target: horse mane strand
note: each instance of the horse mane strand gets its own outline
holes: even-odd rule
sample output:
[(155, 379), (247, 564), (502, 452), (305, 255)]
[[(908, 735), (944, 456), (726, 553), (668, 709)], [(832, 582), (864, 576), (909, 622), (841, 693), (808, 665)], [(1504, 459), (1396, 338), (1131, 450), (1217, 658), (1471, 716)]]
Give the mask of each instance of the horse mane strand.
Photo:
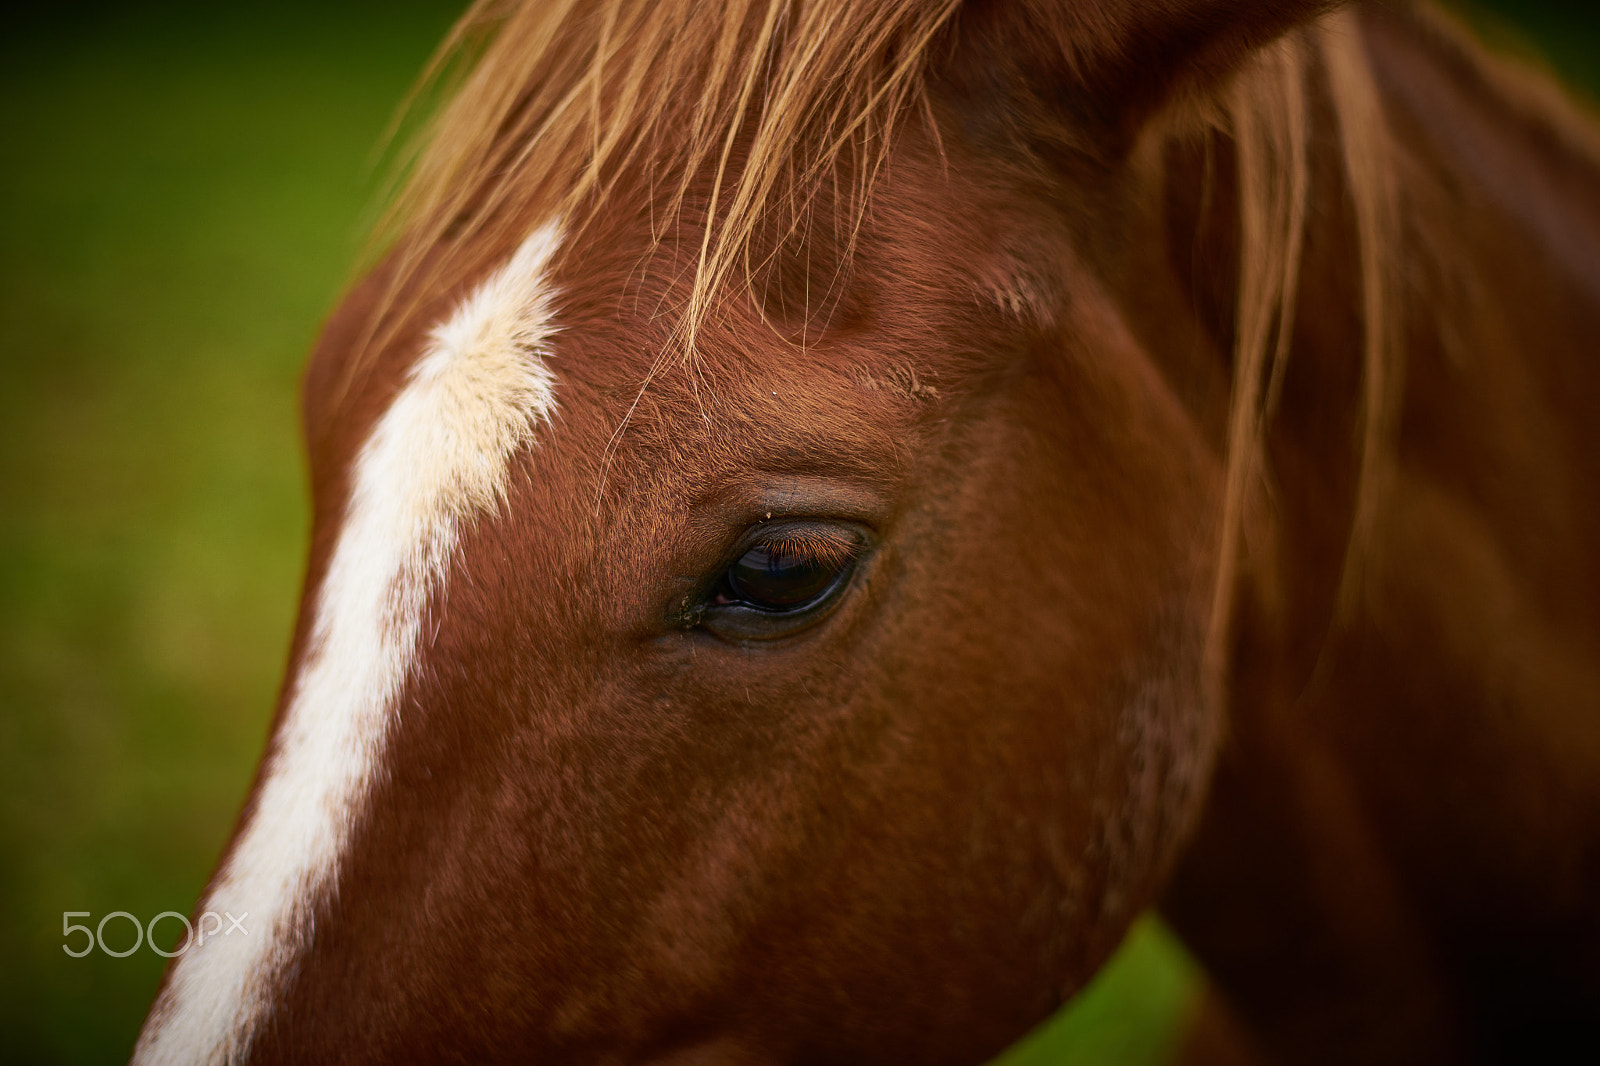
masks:
[(1353, 15), (1337, 11), (1266, 46), (1236, 75), (1225, 96), (1221, 125), (1236, 145), (1239, 192), (1240, 273), (1237, 292), (1233, 387), (1229, 414), (1219, 570), (1214, 591), (1208, 676), (1221, 679), (1226, 633), (1253, 497), (1266, 481), (1265, 437), (1280, 396), (1292, 341), (1311, 190), (1309, 77), (1315, 64), (1325, 76), (1356, 233), (1362, 316), (1362, 417), (1355, 510), (1340, 579), (1335, 623), (1354, 607), (1359, 587), (1359, 560), (1382, 495), (1402, 373), (1400, 338), (1402, 304), (1397, 293), (1402, 237), (1395, 148)]

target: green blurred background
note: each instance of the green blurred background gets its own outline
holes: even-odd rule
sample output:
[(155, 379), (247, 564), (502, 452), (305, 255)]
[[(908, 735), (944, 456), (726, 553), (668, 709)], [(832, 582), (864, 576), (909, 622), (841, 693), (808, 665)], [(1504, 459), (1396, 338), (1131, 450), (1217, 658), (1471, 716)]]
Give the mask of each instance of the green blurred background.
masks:
[[(101, 1063), (126, 1059), (164, 961), (146, 946), (126, 958), (64, 955), (61, 913), (128, 911), (142, 920), (191, 907), (246, 791), (276, 691), (297, 597), (307, 517), (294, 394), (302, 358), (358, 256), (377, 186), (376, 150), (394, 107), (462, 4), (443, 0), (264, 6), (61, 7), (8, 23), (0, 48), (0, 722), (0, 1062)], [(1148, 922), (1066, 1015), (1010, 1054), (1009, 1064), (1158, 1062), (1194, 983), (1191, 968), (1159, 926)], [(1600, 86), (1600, 16), (1590, 4), (1503, 1), (1497, 11), (1591, 94)], [(132, 943), (132, 928), (119, 918), (105, 928), (113, 947)], [(164, 947), (181, 927), (162, 926)]]

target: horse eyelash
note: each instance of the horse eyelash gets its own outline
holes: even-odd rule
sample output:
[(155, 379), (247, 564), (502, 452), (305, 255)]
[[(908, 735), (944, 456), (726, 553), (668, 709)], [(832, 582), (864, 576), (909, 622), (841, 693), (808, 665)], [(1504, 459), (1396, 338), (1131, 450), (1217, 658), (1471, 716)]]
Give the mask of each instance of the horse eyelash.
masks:
[(864, 547), (857, 536), (846, 530), (826, 527), (814, 528), (802, 527), (778, 530), (770, 536), (759, 539), (755, 545), (766, 548), (776, 560), (797, 558), (822, 566), (842, 567), (859, 555)]

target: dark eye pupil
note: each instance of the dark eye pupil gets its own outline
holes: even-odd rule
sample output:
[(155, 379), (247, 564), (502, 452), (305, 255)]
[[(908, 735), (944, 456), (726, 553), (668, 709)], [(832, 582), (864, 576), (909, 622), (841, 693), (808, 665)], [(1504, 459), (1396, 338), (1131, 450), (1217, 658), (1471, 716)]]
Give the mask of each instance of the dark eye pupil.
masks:
[(747, 551), (728, 571), (727, 582), (735, 598), (753, 606), (770, 610), (782, 610), (795, 607), (816, 598), (828, 589), (843, 568), (843, 563), (816, 560), (805, 556), (782, 552), (765, 545), (758, 545)]

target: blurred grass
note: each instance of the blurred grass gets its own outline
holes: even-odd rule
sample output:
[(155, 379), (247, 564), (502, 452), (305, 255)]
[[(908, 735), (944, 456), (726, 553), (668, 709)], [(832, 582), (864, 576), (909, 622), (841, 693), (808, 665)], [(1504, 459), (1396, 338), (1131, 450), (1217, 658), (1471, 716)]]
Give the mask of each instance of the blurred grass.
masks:
[[(392, 110), (459, 4), (376, 4), (327, 8), (71, 10), (7, 30), (0, 78), (0, 484), (0, 856), (0, 1054), (14, 1061), (104, 1062), (125, 1059), (161, 970), (155, 952), (70, 959), (61, 950), (61, 911), (188, 912), (233, 820), (263, 741), (298, 594), (306, 515), (294, 401), (298, 369), (316, 328), (356, 257), (359, 221), (372, 192), (367, 161)], [(119, 945), (133, 936), (120, 920), (106, 928)]]
[[(163, 961), (145, 948), (123, 959), (62, 954), (61, 912), (154, 914), (191, 908), (249, 784), (279, 679), (298, 589), (307, 516), (293, 396), (303, 355), (355, 257), (373, 187), (367, 163), (391, 111), (459, 5), (444, 0), (316, 5), (302, 2), (263, 9), (61, 7), (9, 25), (0, 50), (0, 615), (0, 1060), (91, 1064), (126, 1059)], [(1192, 968), (1159, 925), (1146, 923), (1070, 1011), (1007, 1053), (1004, 1066), (1159, 1062), (1193, 986)], [(1600, 20), (1586, 9), (1551, 2), (1502, 5), (1594, 92)], [(113, 922), (108, 939), (124, 944), (131, 931)]]

